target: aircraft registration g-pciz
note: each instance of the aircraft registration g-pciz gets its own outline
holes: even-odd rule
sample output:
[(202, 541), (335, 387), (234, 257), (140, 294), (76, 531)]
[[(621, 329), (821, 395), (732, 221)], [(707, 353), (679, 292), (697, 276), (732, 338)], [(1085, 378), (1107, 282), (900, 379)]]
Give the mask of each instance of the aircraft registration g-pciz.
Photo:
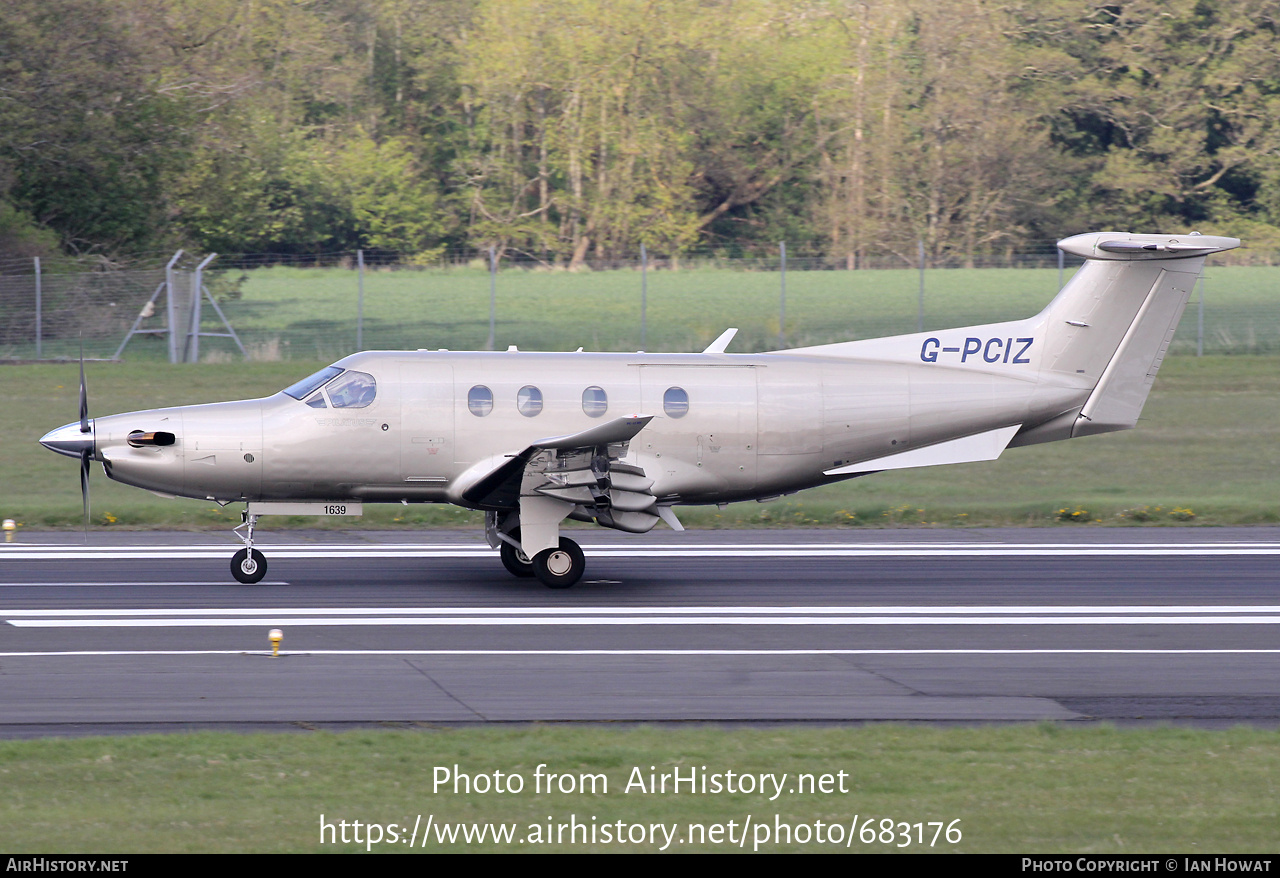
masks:
[(267, 565), (252, 536), (260, 515), (361, 514), (363, 503), (449, 503), (486, 512), (486, 537), (509, 571), (559, 589), (576, 583), (586, 566), (581, 548), (559, 531), (566, 517), (632, 533), (648, 532), (659, 521), (682, 531), (673, 507), (761, 499), (884, 470), (996, 459), (1005, 449), (1134, 427), (1207, 255), (1239, 246), (1235, 238), (1102, 232), (1070, 237), (1057, 246), (1087, 261), (1042, 313), (1025, 320), (755, 354), (726, 354), (734, 329), (697, 354), (401, 351), (355, 353), (265, 399), (164, 408), (88, 419), (82, 367), (79, 421), (51, 431), (39, 441), (54, 452), (80, 458), (86, 509), (88, 463), (99, 460), (109, 478), (166, 496), (246, 503), (231, 572), (242, 583), (261, 581)]

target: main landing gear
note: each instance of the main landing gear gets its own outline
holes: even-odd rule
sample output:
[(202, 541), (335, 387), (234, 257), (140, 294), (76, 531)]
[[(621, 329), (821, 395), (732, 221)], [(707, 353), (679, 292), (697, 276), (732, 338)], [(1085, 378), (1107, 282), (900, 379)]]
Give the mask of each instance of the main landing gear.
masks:
[(244, 543), (246, 547), (233, 554), (230, 566), (233, 577), (238, 581), (245, 584), (259, 583), (265, 576), (267, 569), (267, 563), (263, 554), (253, 547), (253, 530), (259, 516), (246, 513), (242, 514), (242, 524), (232, 530)]
[(492, 542), (497, 542), (503, 566), (514, 576), (522, 578), (536, 578), (549, 588), (559, 589), (568, 588), (578, 582), (585, 570), (585, 556), (579, 545), (571, 539), (561, 536), (557, 547), (542, 550), (531, 559), (522, 551), (520, 528), (516, 526), (504, 532), (494, 517), (487, 522), (487, 535)]
[(523, 552), (519, 545), (520, 537), (520, 532), (518, 527), (512, 530), (509, 535), (513, 542), (502, 541), (499, 548), (501, 561), (505, 568), (513, 575), (520, 578), (527, 578), (535, 576), (534, 562)]

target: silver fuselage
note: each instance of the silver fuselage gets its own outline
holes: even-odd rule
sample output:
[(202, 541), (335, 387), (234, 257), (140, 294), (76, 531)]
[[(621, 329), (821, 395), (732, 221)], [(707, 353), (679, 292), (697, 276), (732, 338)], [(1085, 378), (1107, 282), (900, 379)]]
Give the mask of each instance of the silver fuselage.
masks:
[[(952, 367), (939, 362), (889, 363), (807, 355), (365, 352), (340, 360), (336, 365), (369, 373), (377, 379), (377, 399), (361, 409), (316, 409), (282, 393), (263, 399), (159, 409), (97, 418), (94, 422), (96, 453), (112, 479), (164, 494), (215, 500), (361, 500), (367, 502), (464, 502), (454, 489), (471, 471), (491, 469), (509, 455), (542, 438), (585, 430), (599, 421), (584, 412), (583, 390), (597, 386), (607, 394), (607, 416), (642, 414), (656, 417), (631, 443), (625, 461), (640, 466), (654, 480), (653, 495), (681, 503), (715, 503), (766, 497), (838, 480), (824, 471), (1004, 426), (1040, 423), (1082, 404), (1090, 391), (1087, 381), (1045, 381), (1029, 361), (1023, 370), (986, 371), (979, 362)], [(178, 439), (168, 447), (130, 447), (130, 432), (171, 431)], [(530, 418), (517, 410), (517, 394), (526, 385), (540, 389), (544, 405)], [(485, 417), (471, 413), (468, 392), (477, 385), (490, 388), (494, 405)], [(676, 386), (688, 396), (687, 413), (675, 418), (664, 413), (664, 393)], [(906, 336), (902, 348), (919, 350), (927, 336)]]

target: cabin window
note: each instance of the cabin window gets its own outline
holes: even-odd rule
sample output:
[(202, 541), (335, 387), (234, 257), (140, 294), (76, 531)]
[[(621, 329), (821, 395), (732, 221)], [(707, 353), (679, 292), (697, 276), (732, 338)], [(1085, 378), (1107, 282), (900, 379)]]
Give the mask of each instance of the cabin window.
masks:
[(598, 386), (592, 386), (583, 391), (582, 398), (582, 406), (584, 413), (593, 418), (603, 417), (607, 410), (607, 396), (604, 390)]
[(527, 384), (519, 390), (517, 398), (517, 407), (520, 413), (527, 417), (534, 417), (542, 411), (543, 405), (543, 395), (539, 388)]
[(298, 400), (301, 400), (344, 371), (339, 366), (329, 366), (315, 373), (287, 388), (282, 392)]
[(663, 408), (667, 416), (676, 419), (684, 417), (689, 412), (689, 398), (687, 392), (681, 387), (670, 387), (665, 391), (663, 399)]
[(364, 408), (371, 404), (376, 396), (376, 382), (373, 376), (367, 373), (352, 370), (348, 371), (328, 385), (326, 391), (333, 408)]
[(493, 393), (486, 385), (476, 385), (471, 388), (468, 394), (468, 407), (470, 412), (477, 417), (484, 417), (490, 414), (493, 408)]

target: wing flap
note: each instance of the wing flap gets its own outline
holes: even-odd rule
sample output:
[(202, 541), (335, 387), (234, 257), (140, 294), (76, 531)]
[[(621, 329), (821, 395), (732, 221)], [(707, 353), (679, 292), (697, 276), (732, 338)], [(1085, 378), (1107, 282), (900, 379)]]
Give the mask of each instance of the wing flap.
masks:
[[(576, 433), (544, 438), (534, 442), (485, 474), (478, 475), (472, 483), (461, 490), (460, 498), (468, 504), (487, 509), (512, 509), (519, 505), (526, 473), (531, 462), (546, 452), (554, 452), (554, 456), (574, 453), (593, 454), (603, 448), (606, 459), (608, 446), (626, 443), (652, 421), (652, 416), (633, 415), (614, 419)], [(561, 484), (546, 486), (553, 489), (583, 485), (588, 487), (599, 478), (587, 467), (568, 471)]]

